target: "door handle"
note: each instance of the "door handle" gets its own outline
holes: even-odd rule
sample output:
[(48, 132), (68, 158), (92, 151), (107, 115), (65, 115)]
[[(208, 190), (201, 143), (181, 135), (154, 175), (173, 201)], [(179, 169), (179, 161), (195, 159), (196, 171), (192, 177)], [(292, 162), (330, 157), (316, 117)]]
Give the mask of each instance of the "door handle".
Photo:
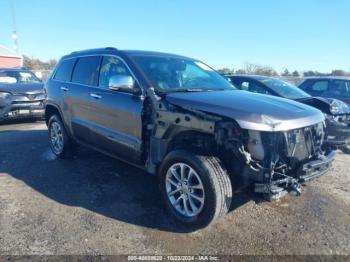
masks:
[(64, 86), (60, 87), (61, 90), (66, 92), (66, 91), (70, 90), (66, 87), (62, 87)]
[(102, 96), (98, 94), (94, 93), (90, 93), (90, 96), (96, 99), (98, 99), (102, 98)]

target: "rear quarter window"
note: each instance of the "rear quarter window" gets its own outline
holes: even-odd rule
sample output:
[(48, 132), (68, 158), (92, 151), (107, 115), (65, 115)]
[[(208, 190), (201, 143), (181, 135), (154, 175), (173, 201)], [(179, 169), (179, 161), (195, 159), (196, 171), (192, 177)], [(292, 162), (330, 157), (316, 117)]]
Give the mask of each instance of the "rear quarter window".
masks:
[(70, 81), (72, 73), (72, 72), (76, 59), (68, 59), (66, 60), (62, 60), (64, 61), (60, 62), (53, 78), (55, 80), (67, 82)]

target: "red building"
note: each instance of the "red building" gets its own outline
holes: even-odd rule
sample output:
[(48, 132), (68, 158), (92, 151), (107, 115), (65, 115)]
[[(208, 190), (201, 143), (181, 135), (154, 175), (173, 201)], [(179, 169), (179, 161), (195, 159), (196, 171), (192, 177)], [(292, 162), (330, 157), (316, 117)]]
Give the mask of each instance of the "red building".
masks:
[(0, 69), (1, 67), (8, 68), (18, 68), (23, 66), (23, 57), (12, 50), (0, 45)]

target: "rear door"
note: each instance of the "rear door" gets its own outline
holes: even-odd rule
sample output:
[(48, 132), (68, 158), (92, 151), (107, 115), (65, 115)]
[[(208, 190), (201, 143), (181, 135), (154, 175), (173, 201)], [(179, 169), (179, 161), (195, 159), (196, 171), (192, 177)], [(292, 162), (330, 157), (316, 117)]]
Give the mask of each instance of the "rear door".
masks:
[(71, 121), (72, 131), (75, 137), (86, 142), (91, 142), (91, 135), (90, 131), (91, 127), (90, 108), (90, 88), (97, 86), (98, 80), (99, 68), (101, 60), (101, 56), (87, 56), (85, 57), (79, 57), (77, 60), (73, 71), (71, 83), (67, 87), (65, 101), (66, 110), (68, 110), (70, 115)]
[(113, 56), (104, 56), (102, 62), (100, 70), (98, 86), (90, 88), (90, 97), (89, 116), (92, 122), (91, 129), (94, 143), (96, 147), (122, 158), (126, 159), (132, 162), (139, 162), (141, 158), (142, 130), (142, 116), (143, 100), (141, 96), (123, 91), (110, 90), (108, 86), (110, 78), (115, 75), (130, 75), (136, 80), (127, 65), (120, 58)]
[(337, 79), (332, 79), (331, 82), (331, 84), (329, 92), (329, 97), (335, 98), (343, 101), (349, 104), (350, 104), (350, 82), (349, 80)]
[(328, 92), (329, 92), (330, 87), (329, 80), (327, 79), (318, 79), (320, 80), (316, 80), (310, 81), (309, 85), (303, 88), (305, 92), (309, 93), (311, 96), (326, 97)]

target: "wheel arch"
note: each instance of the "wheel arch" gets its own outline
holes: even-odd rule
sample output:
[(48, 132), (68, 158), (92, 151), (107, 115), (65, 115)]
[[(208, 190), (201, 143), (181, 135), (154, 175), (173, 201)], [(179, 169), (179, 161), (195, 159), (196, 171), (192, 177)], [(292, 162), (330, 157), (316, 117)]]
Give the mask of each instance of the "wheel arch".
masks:
[(45, 106), (45, 121), (47, 126), (48, 126), (50, 118), (54, 115), (57, 115), (60, 119), (62, 122), (67, 133), (71, 138), (72, 136), (70, 130), (67, 125), (65, 121), (62, 113), (58, 106), (50, 103)]

